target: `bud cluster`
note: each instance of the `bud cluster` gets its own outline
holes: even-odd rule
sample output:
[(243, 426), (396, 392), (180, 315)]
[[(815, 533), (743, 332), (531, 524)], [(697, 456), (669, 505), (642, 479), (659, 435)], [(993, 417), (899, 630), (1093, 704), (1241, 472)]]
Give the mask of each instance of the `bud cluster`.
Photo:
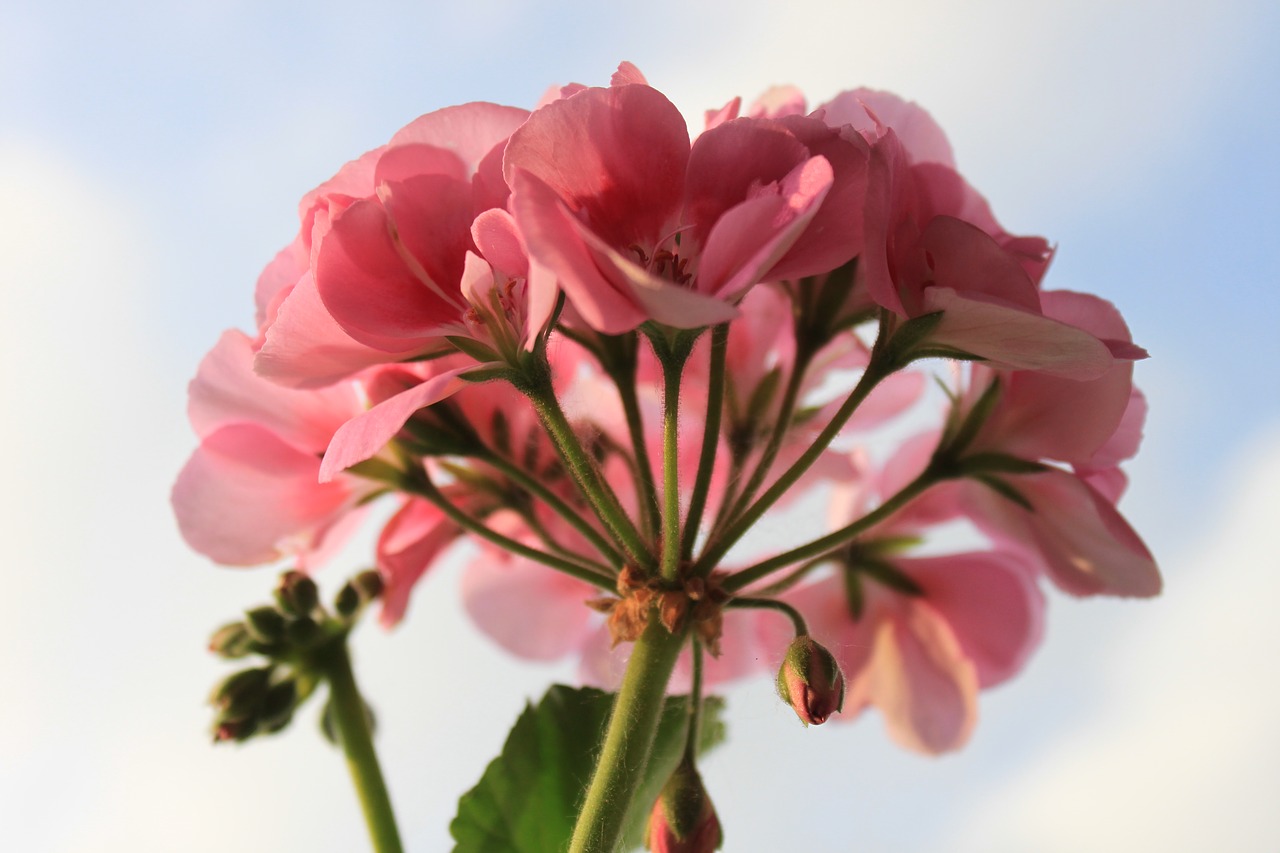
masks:
[(276, 733), (288, 725), (297, 709), (311, 695), (320, 680), (317, 663), (336, 644), (343, 643), (363, 608), (382, 593), (382, 580), (376, 571), (362, 572), (343, 585), (333, 601), (333, 614), (320, 603), (317, 584), (304, 573), (292, 569), (282, 575), (273, 593), (276, 603), (248, 609), (242, 621), (229, 623), (216, 630), (210, 639), (209, 650), (226, 659), (237, 660), (254, 655), (265, 659), (265, 664), (239, 670), (219, 681), (208, 700), (215, 710), (213, 735), (215, 742), (242, 742), (256, 735)]

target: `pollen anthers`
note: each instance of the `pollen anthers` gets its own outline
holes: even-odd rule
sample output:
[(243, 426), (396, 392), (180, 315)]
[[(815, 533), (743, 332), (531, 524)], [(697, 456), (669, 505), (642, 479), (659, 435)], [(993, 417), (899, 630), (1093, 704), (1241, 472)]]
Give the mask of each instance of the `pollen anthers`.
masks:
[(648, 624), (651, 609), (655, 608), (662, 624), (671, 634), (691, 627), (713, 657), (718, 657), (723, 618), (722, 609), (729, 596), (720, 585), (725, 573), (713, 572), (710, 577), (689, 576), (683, 569), (677, 581), (669, 581), (642, 573), (638, 569), (628, 566), (618, 575), (617, 586), (619, 596), (587, 600), (587, 605), (608, 615), (608, 624), (613, 648), (623, 642), (633, 642), (639, 638)]
[(666, 279), (680, 285), (687, 285), (692, 281), (693, 275), (687, 271), (689, 259), (667, 249), (657, 249), (651, 258), (639, 245), (633, 244), (628, 248), (636, 254), (639, 264), (651, 274), (657, 277)]

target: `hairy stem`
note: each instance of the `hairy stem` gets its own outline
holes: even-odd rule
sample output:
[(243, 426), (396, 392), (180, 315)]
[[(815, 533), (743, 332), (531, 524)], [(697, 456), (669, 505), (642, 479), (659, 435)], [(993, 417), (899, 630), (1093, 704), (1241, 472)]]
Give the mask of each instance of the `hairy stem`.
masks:
[(374, 748), (364, 702), (358, 690), (345, 638), (336, 642), (319, 660), (329, 686), (332, 717), (369, 831), (375, 853), (402, 853), (402, 846), (388, 793)]
[(714, 468), (724, 403), (725, 371), (729, 325), (721, 324), (712, 331), (707, 409), (698, 468), (681, 542), (681, 558), (688, 560), (691, 556), (701, 524)]

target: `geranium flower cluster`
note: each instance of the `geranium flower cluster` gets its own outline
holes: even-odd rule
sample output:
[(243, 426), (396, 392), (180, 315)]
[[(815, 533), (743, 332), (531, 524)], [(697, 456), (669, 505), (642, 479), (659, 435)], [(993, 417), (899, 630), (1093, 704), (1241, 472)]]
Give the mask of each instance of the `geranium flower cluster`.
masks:
[[(201, 364), (190, 390), (190, 418), (201, 442), (174, 486), (173, 503), (186, 541), (217, 562), (243, 566), (282, 561), (309, 573), (337, 549), (375, 501), (396, 504), (377, 541), (384, 625), (404, 619), (419, 581), (462, 541), (472, 542), (461, 601), (478, 626), (515, 655), (544, 660), (576, 655), (587, 683), (616, 684), (632, 643), (653, 619), (709, 650), (708, 684), (780, 667), (781, 692), (807, 723), (876, 705), (896, 741), (931, 754), (962, 746), (975, 724), (977, 692), (1014, 676), (1040, 638), (1046, 582), (1074, 595), (1154, 596), (1161, 580), (1149, 551), (1115, 508), (1126, 481), (1119, 466), (1137, 451), (1145, 406), (1131, 379), (1134, 360), (1144, 357), (1115, 308), (1095, 295), (1042, 289), (1052, 251), (1045, 239), (1008, 234), (958, 171), (944, 134), (922, 108), (887, 93), (854, 89), (812, 109), (795, 89), (774, 89), (745, 110), (736, 98), (691, 132), (679, 110), (627, 63), (606, 87), (569, 86), (551, 91), (534, 111), (476, 102), (419, 117), (303, 198), (298, 237), (269, 264), (256, 285), (257, 329), (227, 332)], [(749, 553), (740, 540), (770, 509), (827, 494), (830, 528), (817, 538), (771, 542), (769, 553)], [(986, 544), (963, 553), (938, 554), (936, 531), (961, 520)], [(872, 454), (860, 439), (920, 422), (934, 419), (888, 453)], [(694, 666), (687, 650), (668, 689), (685, 690)]]

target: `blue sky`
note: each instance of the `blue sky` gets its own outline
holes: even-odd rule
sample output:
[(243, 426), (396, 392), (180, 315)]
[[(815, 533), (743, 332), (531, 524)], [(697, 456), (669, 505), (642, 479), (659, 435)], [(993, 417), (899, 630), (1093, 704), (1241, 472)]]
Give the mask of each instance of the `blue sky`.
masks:
[[(220, 571), (184, 549), (166, 508), (168, 485), (195, 443), (184, 422), (185, 383), (223, 328), (250, 324), (252, 284), (264, 262), (293, 235), (300, 195), (420, 113), (474, 98), (530, 106), (550, 83), (602, 83), (620, 59), (632, 60), (689, 115), (780, 82), (799, 84), (815, 103), (857, 84), (887, 88), (925, 104), (949, 132), (961, 167), (1012, 231), (1044, 234), (1060, 244), (1048, 286), (1094, 290), (1117, 303), (1152, 356), (1136, 373), (1153, 408), (1125, 510), (1164, 564), (1169, 593), (1149, 604), (1052, 600), (1047, 643), (1021, 678), (985, 697), (976, 739), (961, 756), (930, 762), (894, 750), (873, 715), (853, 725), (801, 731), (760, 681), (732, 692), (734, 741), (706, 769), (734, 850), (771, 849), (800, 837), (810, 850), (1275, 850), (1280, 824), (1257, 794), (1280, 783), (1280, 692), (1266, 683), (1278, 634), (1260, 601), (1274, 600), (1279, 565), (1268, 536), (1280, 505), (1280, 431), (1277, 119), (1279, 11), (1264, 2), (1140, 2), (856, 4), (658, 3), (618, 13), (589, 4), (493, 1), (461, 6), (208, 3), (47, 4), (8, 11), (0, 40), (0, 308), (6, 322), (1, 435), (10, 460), (3, 506), (0, 679), (11, 686), (0, 708), (0, 846), (27, 851), (286, 849), (356, 849), (362, 832), (341, 766), (305, 725), (278, 742), (216, 752), (205, 744), (203, 694), (220, 669), (201, 652), (206, 630), (267, 593), (272, 573)], [(367, 685), (383, 713), (388, 770), (412, 850), (442, 850), (453, 799), (476, 779), (523, 701), (564, 670), (513, 666), (455, 613), (454, 571), (425, 588), (407, 625), (390, 636), (369, 628), (357, 646)], [(850, 819), (784, 831), (813, 803)], [(440, 684), (460, 684), (491, 701), (442, 707)]]

